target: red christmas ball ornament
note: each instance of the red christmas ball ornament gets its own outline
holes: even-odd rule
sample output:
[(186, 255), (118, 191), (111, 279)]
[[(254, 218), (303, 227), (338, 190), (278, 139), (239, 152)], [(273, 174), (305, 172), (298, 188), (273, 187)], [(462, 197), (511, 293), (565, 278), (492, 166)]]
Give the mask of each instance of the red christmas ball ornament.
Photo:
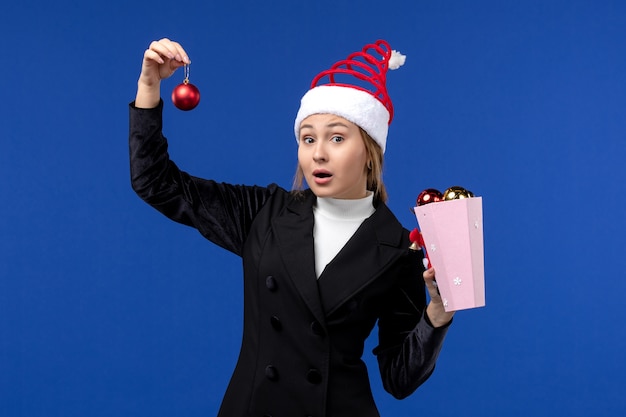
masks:
[(186, 111), (192, 110), (199, 104), (200, 98), (200, 93), (197, 87), (189, 82), (186, 78), (185, 81), (174, 88), (172, 95), (172, 101), (175, 106), (181, 110)]
[(426, 189), (419, 194), (416, 202), (417, 206), (419, 206), (434, 202), (438, 202), (443, 200), (443, 194), (439, 190), (432, 188), (428, 188), (430, 189)]
[(187, 111), (195, 108), (199, 104), (200, 98), (200, 93), (197, 87), (189, 82), (190, 67), (188, 63), (184, 66), (185, 76), (182, 84), (175, 87), (172, 93), (172, 100), (174, 105), (181, 110)]

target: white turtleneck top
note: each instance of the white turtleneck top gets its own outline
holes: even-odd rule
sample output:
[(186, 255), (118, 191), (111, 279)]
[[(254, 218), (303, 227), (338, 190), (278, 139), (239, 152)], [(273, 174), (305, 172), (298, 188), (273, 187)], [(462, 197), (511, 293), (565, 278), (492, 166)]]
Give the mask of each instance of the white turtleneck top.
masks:
[(356, 231), (363, 221), (375, 212), (373, 205), (373, 193), (369, 192), (365, 198), (348, 200), (329, 198), (317, 198), (316, 204), (313, 208), (315, 222), (313, 231), (314, 235), (315, 268), (318, 279), (327, 264), (334, 258)]

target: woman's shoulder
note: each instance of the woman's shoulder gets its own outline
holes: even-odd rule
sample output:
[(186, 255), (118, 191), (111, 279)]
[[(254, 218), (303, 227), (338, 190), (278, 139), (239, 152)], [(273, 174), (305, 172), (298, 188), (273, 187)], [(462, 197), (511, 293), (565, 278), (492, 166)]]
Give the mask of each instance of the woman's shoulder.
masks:
[(379, 202), (375, 205), (376, 211), (372, 217), (381, 238), (395, 246), (402, 247), (408, 247), (409, 243), (409, 231), (406, 227), (405, 228), (385, 202)]
[(299, 211), (309, 209), (312, 207), (315, 201), (315, 196), (310, 189), (298, 190), (288, 190), (274, 183), (265, 187), (271, 195), (272, 200), (279, 205), (295, 211)]
[(264, 186), (254, 185), (238, 185), (222, 184), (225, 186), (231, 187), (235, 190), (239, 188), (241, 189), (240, 193), (246, 194), (248, 199), (259, 199), (263, 201), (262, 206), (271, 205), (273, 211), (288, 208), (297, 211), (304, 210), (311, 207), (315, 201), (315, 197), (309, 189), (301, 190), (288, 190), (274, 182)]

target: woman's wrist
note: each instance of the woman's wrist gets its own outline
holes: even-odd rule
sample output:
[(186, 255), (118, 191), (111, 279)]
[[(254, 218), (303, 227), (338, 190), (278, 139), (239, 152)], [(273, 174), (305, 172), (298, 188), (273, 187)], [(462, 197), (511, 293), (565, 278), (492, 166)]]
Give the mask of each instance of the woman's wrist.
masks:
[(140, 80), (138, 84), (137, 92), (135, 100), (135, 107), (140, 108), (154, 108), (159, 104), (160, 100), (160, 82), (153, 84), (149, 85), (145, 83)]
[(454, 315), (454, 312), (446, 312), (444, 308), (443, 303), (431, 301), (427, 306), (426, 313), (430, 322), (434, 328), (442, 327), (450, 323)]

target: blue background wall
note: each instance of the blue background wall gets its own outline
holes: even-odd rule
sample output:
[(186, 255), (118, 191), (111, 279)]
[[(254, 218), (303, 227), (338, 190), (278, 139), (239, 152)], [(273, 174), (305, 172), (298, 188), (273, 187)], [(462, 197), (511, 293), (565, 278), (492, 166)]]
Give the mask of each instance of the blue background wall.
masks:
[[(461, 416), (625, 415), (626, 331), (623, 324), (626, 262), (624, 254), (626, 63), (626, 1), (472, 1), (444, 0), (220, 2), (112, 1), (101, 2), (25, 0), (4, 5), (0, 14), (1, 49), (0, 92), (0, 416), (133, 416), (142, 417), (215, 415), (237, 356), (241, 334), (242, 301), (239, 258), (212, 246), (193, 230), (168, 221), (134, 195), (129, 184), (127, 145), (127, 105), (134, 97), (143, 51), (153, 39), (168, 36), (181, 42), (192, 57), (191, 80), (203, 92), (199, 108), (187, 113), (176, 110), (166, 96), (183, 78), (182, 71), (164, 83), (165, 127), (175, 162), (194, 174), (230, 182), (290, 185), (297, 158), (291, 125), (300, 99), (315, 74), (364, 44), (382, 37), (408, 56), (406, 65), (389, 76), (389, 89), (397, 109), (388, 144), (385, 178), (391, 195), (389, 204), (408, 229), (416, 225), (409, 209), (421, 189), (461, 184), (484, 198), (487, 307), (458, 313), (434, 375), (415, 395), (400, 402), (383, 393), (375, 366), (370, 375), (383, 416)], [(367, 364), (373, 365), (374, 338), (368, 342)]]

